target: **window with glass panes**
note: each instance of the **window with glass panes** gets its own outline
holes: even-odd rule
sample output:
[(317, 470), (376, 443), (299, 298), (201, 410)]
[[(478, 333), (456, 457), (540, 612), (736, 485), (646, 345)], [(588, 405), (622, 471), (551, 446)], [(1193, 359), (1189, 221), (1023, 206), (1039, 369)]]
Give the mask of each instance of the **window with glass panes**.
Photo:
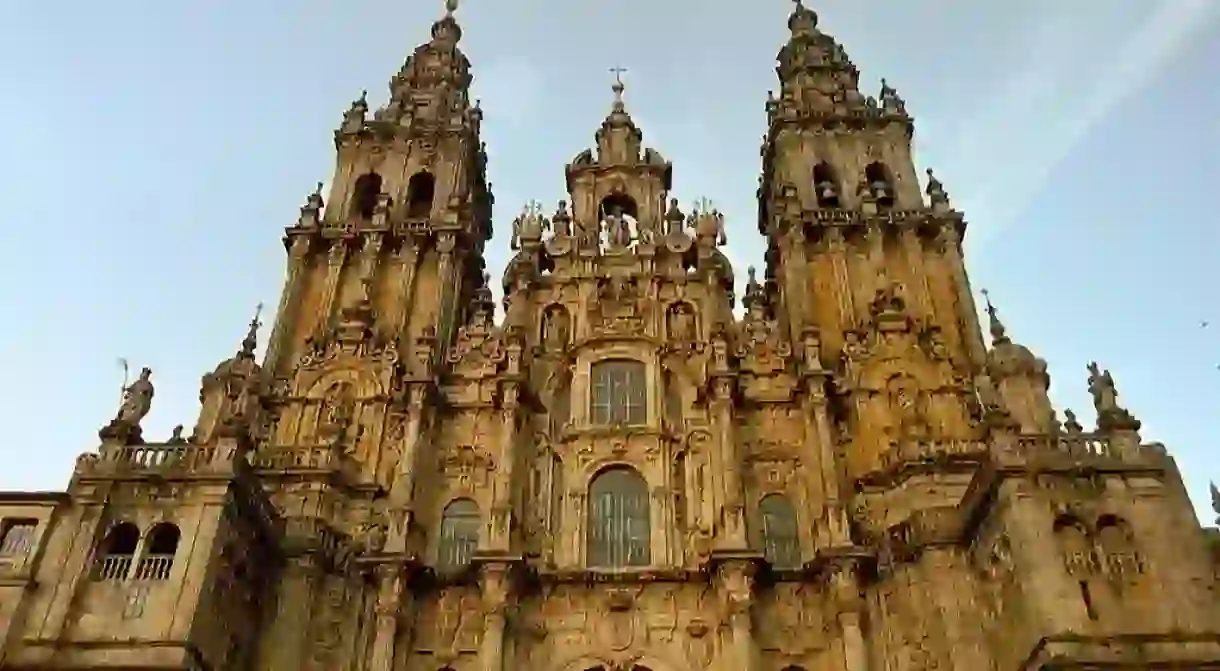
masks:
[(592, 369), (591, 420), (594, 425), (641, 425), (647, 422), (646, 407), (645, 365), (641, 362), (625, 360), (607, 360), (595, 364)]

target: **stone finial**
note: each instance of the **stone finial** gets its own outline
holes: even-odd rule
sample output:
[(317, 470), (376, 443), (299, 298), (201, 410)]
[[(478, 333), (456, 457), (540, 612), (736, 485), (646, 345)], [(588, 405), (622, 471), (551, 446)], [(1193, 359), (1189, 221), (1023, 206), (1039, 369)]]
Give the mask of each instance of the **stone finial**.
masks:
[(623, 99), (623, 95), (625, 91), (625, 85), (621, 76), (628, 70), (620, 66), (616, 66), (609, 69), (615, 78), (614, 84), (612, 86), (612, 91), (614, 94), (614, 103), (615, 109), (621, 111), (624, 104)]
[(260, 318), (264, 305), (261, 301), (257, 305), (246, 335), (242, 342), (239, 352), (239, 356), (244, 358), (253, 359), (257, 345), (258, 331), (262, 324)]
[(929, 198), (930, 203), (934, 209), (948, 209), (949, 203), (949, 197), (941, 181), (935, 177), (934, 172), (932, 168), (927, 168), (926, 173), (928, 180), (925, 192)]
[(1214, 482), (1210, 482), (1209, 485), (1212, 508), (1217, 515), (1216, 524), (1220, 526), (1220, 490)]
[(325, 203), (322, 195), (323, 183), (318, 181), (314, 191), (307, 196), (306, 202), (300, 209), (300, 213), (296, 227), (302, 229), (316, 228), (320, 226), (321, 218), (321, 213)]
[(989, 332), (992, 338), (993, 345), (1007, 341), (1006, 329), (999, 317), (998, 311), (992, 303), (990, 299), (990, 295), (988, 289), (983, 289), (981, 292), (984, 297), (986, 305), (986, 309), (989, 319)]

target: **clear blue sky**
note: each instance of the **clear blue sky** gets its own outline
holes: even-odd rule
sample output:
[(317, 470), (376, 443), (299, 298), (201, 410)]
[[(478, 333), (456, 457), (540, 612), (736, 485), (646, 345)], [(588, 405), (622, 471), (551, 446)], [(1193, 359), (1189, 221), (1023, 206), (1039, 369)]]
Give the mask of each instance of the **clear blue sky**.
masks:
[[(153, 368), (158, 393), (145, 432), (153, 439), (195, 419), (200, 375), (235, 351), (256, 302), (276, 305), (285, 263), (279, 236), (316, 180), (328, 180), (333, 166), (332, 132), (349, 102), (367, 88), (375, 106), (385, 101), (387, 81), (441, 13), (441, 0), (145, 2), (8, 3), (1, 13), (0, 78), (8, 83), (0, 111), (0, 194), (5, 202), (0, 333), (0, 414), (6, 430), (0, 488), (47, 489), (65, 486), (75, 455), (96, 446), (96, 431), (117, 409), (120, 355)], [(1013, 336), (1051, 362), (1053, 398), (1092, 421), (1084, 364), (1093, 358), (1112, 369), (1124, 402), (1145, 424), (1145, 438), (1164, 441), (1180, 461), (1200, 512), (1206, 510), (1207, 479), (1220, 477), (1218, 406), (1220, 399), (1220, 268), (1214, 199), (1220, 179), (1220, 88), (1213, 85), (1220, 56), (1220, 4), (1212, 0), (1026, 0), (1022, 2), (825, 0), (811, 5), (861, 68), (870, 93), (883, 75), (903, 94), (916, 117), (919, 163), (933, 167), (971, 223), (966, 249), (975, 287), (991, 289)], [(726, 211), (734, 266), (761, 265), (763, 248), (752, 219), (766, 96), (791, 4), (780, 0), (617, 0), (613, 2), (467, 0), (459, 12), (483, 107), (497, 204), (493, 273), (506, 259), (508, 222), (527, 199), (551, 204), (563, 195), (563, 164), (588, 144), (611, 102), (609, 66), (627, 66), (628, 103), (648, 142), (675, 162), (675, 189), (685, 202), (705, 195)]]

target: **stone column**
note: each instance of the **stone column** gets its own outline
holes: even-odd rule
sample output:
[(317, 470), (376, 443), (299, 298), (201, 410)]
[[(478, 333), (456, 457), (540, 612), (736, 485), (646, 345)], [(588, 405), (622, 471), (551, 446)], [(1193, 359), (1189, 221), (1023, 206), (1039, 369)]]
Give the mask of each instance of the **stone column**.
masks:
[(276, 314), (276, 318), (268, 344), (263, 366), (265, 370), (274, 371), (281, 352), (288, 344), (286, 340), (292, 332), (299, 313), (299, 295), (303, 272), (306, 265), (306, 259), (311, 246), (310, 239), (302, 234), (293, 238), (289, 252), (289, 263), (284, 287)]
[(309, 636), (314, 608), (314, 597), (325, 576), (314, 555), (308, 554), (290, 558), (280, 576), (276, 598), (277, 613), (267, 623), (266, 637), (262, 639), (263, 648), (260, 652), (261, 660), (259, 667), (275, 671), (291, 671), (308, 668), (311, 645)]
[(496, 459), (496, 468), (493, 477), (493, 496), (489, 519), (490, 532), (487, 539), (487, 548), (492, 551), (505, 552), (510, 551), (512, 520), (514, 516), (513, 505), (517, 454), (515, 448), (517, 422), (519, 410), (518, 385), (517, 381), (506, 381), (501, 383), (501, 434), (497, 442), (499, 449)]
[(409, 528), (413, 517), (416, 474), (418, 463), (417, 450), (420, 439), (426, 389), (422, 384), (412, 384), (408, 391), (407, 417), (405, 423), (398, 461), (395, 467), (390, 492), (390, 502), (392, 509), (397, 516), (389, 530), (386, 549), (392, 553), (405, 552)]
[(953, 224), (943, 224), (938, 234), (938, 241), (951, 273), (956, 293), (956, 301), (958, 308), (957, 318), (962, 331), (961, 340), (964, 344), (975, 371), (982, 370), (986, 363), (987, 352), (978, 318), (977, 308), (966, 272), (961, 249), (961, 238)]
[(856, 321), (855, 314), (855, 301), (854, 288), (851, 282), (850, 273), (847, 263), (847, 251), (843, 231), (837, 227), (829, 227), (826, 233), (827, 254), (830, 258), (835, 279), (840, 327), (846, 329), (854, 327)]
[(484, 618), (484, 631), (479, 652), (479, 666), (482, 671), (504, 671), (504, 640), (509, 591), (509, 565), (501, 562), (490, 562), (481, 567), (481, 583)]
[(751, 610), (754, 603), (754, 563), (746, 561), (732, 560), (721, 564), (718, 570), (719, 586), (721, 597), (727, 608), (731, 635), (731, 647), (725, 667), (740, 671), (755, 671), (756, 668)]
[(852, 558), (844, 558), (833, 563), (831, 567), (830, 582), (831, 592), (837, 612), (837, 617), (843, 637), (844, 661), (844, 671), (867, 671), (867, 650), (862, 631), (861, 621), (865, 606), (858, 584), (858, 565)]
[(802, 329), (811, 322), (809, 300), (814, 295), (808, 283), (810, 275), (805, 249), (805, 237), (802, 224), (798, 219), (784, 234), (780, 244), (784, 246), (783, 263), (784, 282), (783, 287), (783, 301), (787, 310), (786, 320), (789, 328), (791, 342), (800, 342)]
[(732, 391), (734, 379), (730, 376), (722, 376), (714, 379), (711, 405), (711, 413), (714, 424), (714, 437), (717, 450), (722, 456), (720, 469), (723, 475), (724, 503), (722, 510), (724, 534), (720, 538), (719, 546), (733, 548), (745, 548), (747, 544), (744, 515), (744, 492), (741, 477), (741, 460), (737, 448), (734, 426)]
[(460, 291), (461, 274), (455, 273), (454, 252), (456, 245), (456, 233), (449, 231), (443, 231), (436, 237), (436, 249), (438, 254), (437, 321), (436, 329), (441, 346), (438, 351), (447, 352), (451, 342), (455, 320), (450, 313), (451, 304)]
[(334, 240), (328, 254), (327, 261), (328, 265), (324, 288), (312, 333), (322, 332), (329, 326), (332, 316), (342, 270), (347, 256), (347, 248), (342, 240)]
[(935, 311), (931, 296), (926, 270), (924, 266), (923, 248), (919, 233), (915, 228), (906, 227), (900, 231), (899, 238), (903, 253), (906, 258), (912, 283), (918, 285), (919, 289), (911, 288), (909, 298), (918, 306), (918, 314), (922, 317), (934, 315)]
[(403, 242), (403, 247), (397, 254), (402, 266), (401, 273), (399, 280), (399, 289), (395, 301), (399, 307), (400, 312), (397, 316), (397, 325), (396, 332), (401, 348), (405, 351), (409, 351), (411, 343), (407, 341), (408, 329), (415, 304), (415, 287), (419, 257), (419, 249), (413, 237)]
[(375, 608), (375, 628), (372, 648), (369, 654), (367, 670), (372, 671), (392, 671), (395, 667), (394, 662), (397, 655), (396, 644), (406, 586), (407, 576), (403, 566), (396, 564), (383, 564), (376, 567), (377, 593)]

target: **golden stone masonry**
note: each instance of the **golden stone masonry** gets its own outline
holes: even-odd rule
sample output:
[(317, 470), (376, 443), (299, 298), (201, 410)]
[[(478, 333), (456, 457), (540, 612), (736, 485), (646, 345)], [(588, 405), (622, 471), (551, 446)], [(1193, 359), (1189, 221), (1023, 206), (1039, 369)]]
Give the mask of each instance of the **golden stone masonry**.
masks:
[(0, 494), (0, 670), (419, 671), (1014, 671), (1020, 669), (1220, 669), (1220, 533), (1199, 525), (1176, 467), (1162, 445), (1141, 442), (1139, 421), (1120, 403), (1113, 376), (1097, 363), (1087, 367), (1098, 420), (1093, 431), (1050, 406), (1046, 363), (1010, 337), (990, 301), (987, 345), (961, 255), (966, 223), (930, 170), (923, 191), (911, 155), (913, 123), (898, 92), (883, 81), (878, 98), (859, 92), (859, 72), (811, 10), (797, 3), (778, 59), (779, 93), (767, 101), (757, 226), (769, 245), (762, 271), (747, 270), (741, 319), (734, 316), (736, 270), (725, 258), (726, 218), (705, 202), (687, 209), (670, 197), (672, 166), (657, 150), (644, 148), (615, 68), (614, 100), (594, 139), (565, 169), (569, 199), (546, 209), (533, 202), (513, 221), (499, 324), (484, 260), (493, 204), (471, 75), (452, 3), (390, 83), (390, 102), (374, 112), (361, 95), (336, 130), (337, 166), (329, 193), (313, 192), (286, 233), (287, 279), (262, 361), (257, 361), (258, 316), (235, 354), (202, 378), (200, 419), (192, 432), (152, 441), (140, 429), (154, 398), (155, 372), (143, 369), (93, 451), (79, 456), (67, 492)]

